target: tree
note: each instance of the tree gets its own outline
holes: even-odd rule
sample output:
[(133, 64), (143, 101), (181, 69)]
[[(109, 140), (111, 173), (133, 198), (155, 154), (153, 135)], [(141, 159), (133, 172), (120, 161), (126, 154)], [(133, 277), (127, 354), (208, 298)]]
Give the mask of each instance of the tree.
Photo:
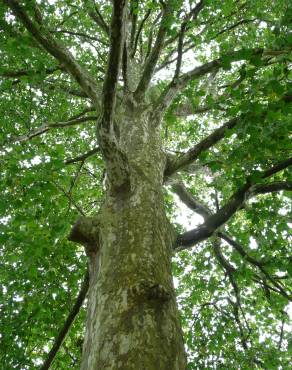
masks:
[[(5, 369), (53, 368), (58, 369), (184, 369), (288, 369), (291, 335), (287, 329), (292, 270), (287, 217), (289, 210), (289, 192), (292, 188), (290, 167), (291, 101), (291, 4), (284, 1), (189, 0), (109, 1), (29, 1), (3, 0), (1, 7), (1, 109), (2, 113), (1, 146), (1, 237), (2, 290), (1, 311), (1, 362)], [(176, 222), (176, 196), (202, 221), (188, 231)], [(84, 301), (87, 293), (86, 333), (83, 341)], [(178, 280), (177, 292), (173, 285), (173, 276)]]

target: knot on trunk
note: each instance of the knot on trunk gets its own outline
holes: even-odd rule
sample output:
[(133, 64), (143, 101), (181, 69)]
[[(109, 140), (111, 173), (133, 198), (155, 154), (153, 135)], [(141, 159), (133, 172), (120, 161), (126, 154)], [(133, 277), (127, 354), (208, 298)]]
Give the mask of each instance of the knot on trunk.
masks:
[(139, 299), (158, 300), (164, 302), (169, 300), (171, 296), (171, 295), (167, 289), (162, 285), (150, 280), (143, 280), (136, 284), (130, 288), (130, 294), (135, 298), (141, 300)]
[(87, 254), (91, 253), (95, 253), (98, 251), (99, 237), (99, 222), (97, 217), (80, 217), (73, 226), (69, 235), (68, 240), (75, 242), (84, 246)]

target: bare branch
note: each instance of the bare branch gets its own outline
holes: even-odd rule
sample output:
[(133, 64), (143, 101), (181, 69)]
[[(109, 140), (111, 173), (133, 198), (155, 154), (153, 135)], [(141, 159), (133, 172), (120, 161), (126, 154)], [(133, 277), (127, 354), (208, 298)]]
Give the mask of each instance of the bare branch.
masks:
[(265, 178), (266, 178), (270, 177), (284, 169), (292, 165), (292, 157), (289, 158), (278, 163), (274, 166), (264, 172), (262, 177)]
[(220, 35), (233, 29), (234, 29), (243, 24), (246, 24), (251, 23), (258, 20), (259, 19), (241, 19), (241, 20), (225, 28), (220, 31), (213, 37), (212, 36), (212, 40), (216, 38)]
[(183, 44), (186, 27), (187, 23), (185, 22), (183, 22), (179, 36), (177, 51), (177, 60), (176, 67), (173, 79), (175, 80), (176, 79), (179, 77), (182, 61), (183, 51)]
[[(185, 22), (185, 31), (187, 31), (191, 28), (190, 27), (188, 24), (188, 23), (190, 20), (194, 21), (197, 19), (200, 12), (203, 8), (205, 4), (205, 2), (204, 0), (200, 0), (192, 10), (186, 15), (184, 21), (183, 19), (182, 26)], [(181, 31), (179, 33), (174, 36), (173, 36), (167, 40), (166, 40), (165, 44), (166, 46), (170, 45), (180, 37)]]
[(284, 333), (284, 329), (285, 319), (284, 314), (282, 319), (280, 332), (278, 345), (278, 349), (281, 350), (282, 346), (283, 339)]
[(173, 79), (174, 83), (179, 76), (182, 62), (182, 61), (184, 37), (185, 33), (186, 32), (189, 20), (191, 19), (195, 20), (197, 17), (201, 9), (203, 8), (204, 2), (205, 1), (201, 0), (190, 12), (185, 18), (181, 25), (181, 28), (178, 37), (177, 58), (177, 63)]
[[(232, 275), (236, 270), (229, 262), (225, 257), (222, 252), (221, 249), (221, 243), (219, 238), (215, 238), (213, 242), (212, 243), (213, 249), (215, 256), (219, 263), (229, 275)], [(238, 288), (234, 290), (236, 290), (237, 294), (238, 292)], [(232, 281), (235, 283), (233, 279), (232, 277)]]
[(82, 209), (78, 204), (79, 203), (76, 203), (71, 194), (67, 192), (64, 188), (59, 185), (54, 181), (52, 181), (56, 188), (63, 193), (65, 197), (69, 200), (69, 206), (73, 205), (79, 213), (80, 215), (85, 216), (87, 215), (85, 213)]
[(79, 312), (81, 308), (87, 293), (89, 286), (89, 274), (87, 270), (78, 295), (74, 305), (69, 313), (65, 322), (55, 339), (52, 348), (48, 354), (46, 359), (40, 369), (43, 370), (48, 370), (53, 362), (61, 346), (65, 339), (65, 338), (69, 331), (72, 324)]
[[(220, 127), (215, 130), (208, 136), (185, 153), (169, 159), (167, 165), (165, 169), (165, 178), (167, 178), (184, 167), (190, 164), (197, 159), (202, 152), (210, 148), (220, 141), (226, 135), (227, 131), (235, 127), (246, 115), (242, 114), (242, 115), (234, 118), (228, 121)], [(286, 163), (279, 163), (276, 167), (268, 170), (266, 174), (263, 174), (263, 178), (266, 178), (279, 171), (282, 166), (286, 167)], [(285, 95), (280, 99), (285, 102), (290, 103), (290, 96)], [(284, 185), (282, 184), (277, 185), (281, 187), (288, 186), (289, 191), (289, 184)], [(266, 111), (262, 113), (262, 117), (264, 118), (267, 112)], [(291, 159), (287, 159), (289, 166), (291, 163)], [(263, 187), (262, 192), (266, 189)], [(276, 185), (273, 186), (276, 187)]]
[(224, 240), (229, 244), (241, 255), (243, 259), (249, 262), (253, 265), (261, 268), (265, 263), (266, 262), (259, 261), (249, 255), (240, 244), (233, 239), (228, 235), (225, 233), (219, 231), (218, 233), (217, 231), (217, 235)]
[[(271, 282), (275, 288), (270, 288), (287, 299), (291, 301), (291, 296), (285, 292), (281, 285), (277, 282), (275, 278), (270, 275), (264, 267), (267, 261), (259, 261), (249, 255), (245, 250), (240, 244), (225, 233), (220, 231), (216, 231), (214, 235), (224, 240), (234, 248), (241, 256), (244, 260), (255, 266), (261, 271), (265, 278)], [(181, 181), (176, 180), (172, 182), (172, 189), (179, 197), (181, 201), (185, 204), (191, 209), (202, 216), (206, 221), (212, 215), (211, 211), (207, 207), (203, 205), (194, 198), (185, 187)], [(220, 264), (226, 271), (229, 277), (231, 283), (235, 291), (237, 291), (235, 281), (232, 274), (235, 270), (232, 265), (228, 262), (224, 256), (221, 251), (220, 244), (216, 238), (212, 243), (215, 255)]]

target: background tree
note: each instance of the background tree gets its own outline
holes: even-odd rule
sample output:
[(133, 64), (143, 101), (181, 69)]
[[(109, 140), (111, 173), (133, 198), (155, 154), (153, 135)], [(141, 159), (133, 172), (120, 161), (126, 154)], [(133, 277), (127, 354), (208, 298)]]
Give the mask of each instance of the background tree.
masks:
[[(0, 7), (1, 57), (0, 77), (1, 89), (1, 198), (0, 202), (1, 276), (1, 365), (3, 369), (49, 368), (62, 369), (79, 369), (84, 332), (85, 310), (82, 306), (89, 285), (87, 336), (83, 348), (82, 369), (111, 368), (184, 369), (185, 361), (169, 262), (173, 255), (172, 270), (177, 282), (177, 299), (181, 312), (181, 322), (190, 369), (288, 369), (291, 349), (287, 309), (291, 294), (292, 265), (287, 217), (291, 211), (289, 192), (292, 188), (290, 167), (292, 163), (289, 136), (291, 129), (291, 3), (282, 0), (274, 1), (178, 1), (28, 1), (4, 0)], [(187, 231), (177, 223), (177, 196), (196, 215), (197, 224)], [(173, 226), (165, 219), (165, 211)], [(105, 338), (103, 347), (99, 335)]]

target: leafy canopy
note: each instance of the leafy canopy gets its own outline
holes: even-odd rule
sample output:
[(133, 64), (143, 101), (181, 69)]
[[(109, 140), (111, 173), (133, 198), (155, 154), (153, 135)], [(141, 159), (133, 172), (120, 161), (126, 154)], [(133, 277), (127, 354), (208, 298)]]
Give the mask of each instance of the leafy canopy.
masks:
[[(187, 247), (175, 255), (173, 265), (190, 369), (288, 369), (292, 339), (288, 324), (288, 303), (291, 298), (292, 261), (287, 217), (291, 211), (290, 194), (292, 177), (288, 167), (291, 149), (291, 86), (292, 6), (288, 1), (242, 0), (166, 1), (171, 10), (166, 17), (161, 14), (165, 1), (134, 1), (130, 2), (131, 31), (128, 38), (133, 70), (138, 71), (152, 53), (157, 41), (161, 22), (166, 30), (147, 97), (149, 103), (161, 102), (174, 76), (181, 79), (175, 95), (165, 110), (161, 131), (165, 151), (173, 161), (165, 188), (165, 199), (168, 215), (182, 234), (186, 226), (177, 223), (178, 208), (177, 195), (192, 209), (191, 219), (202, 222), (229, 202), (232, 195), (241, 190), (237, 212), (233, 212), (216, 227), (217, 231), (191, 248)], [(0, 356), (3, 369), (31, 369), (43, 363), (56, 337), (73, 306), (86, 270), (86, 258), (82, 249), (66, 240), (70, 229), (79, 214), (89, 215), (96, 212), (103, 197), (104, 163), (96, 142), (96, 113), (88, 96), (68, 71), (68, 67), (45, 49), (13, 10), (13, 1), (6, 0), (0, 6), (0, 88), (1, 98), (0, 161), (1, 165), (0, 234), (1, 247)], [(104, 80), (109, 50), (109, 28), (112, 6), (110, 1), (91, 1), (43, 0), (35, 2), (31, 0), (20, 2), (25, 14), (68, 50), (90, 74), (100, 91)], [(81, 352), (85, 311), (82, 307), (53, 363), (55, 369), (78, 368)], [(268, 176), (262, 174), (283, 161), (288, 164)], [(209, 136), (227, 122), (220, 135)], [(124, 83), (121, 76), (117, 89), (122, 91)], [(196, 148), (196, 155), (188, 157), (191, 148)]]

